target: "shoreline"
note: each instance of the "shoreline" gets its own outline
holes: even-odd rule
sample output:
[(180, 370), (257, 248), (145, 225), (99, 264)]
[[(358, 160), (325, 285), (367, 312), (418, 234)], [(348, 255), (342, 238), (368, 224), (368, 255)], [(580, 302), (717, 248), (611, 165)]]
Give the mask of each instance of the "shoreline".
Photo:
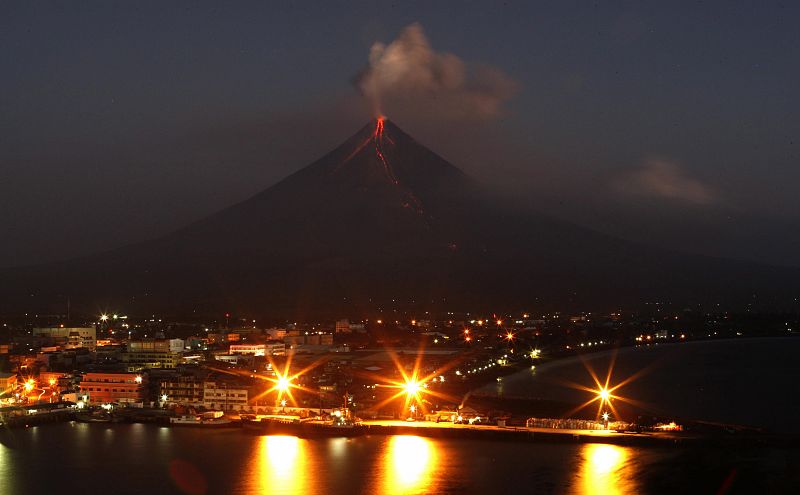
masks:
[[(683, 432), (655, 432), (633, 433), (604, 430), (585, 430), (483, 425), (455, 425), (447, 423), (415, 422), (392, 420), (367, 420), (362, 423), (364, 429), (352, 437), (369, 436), (412, 436), (448, 440), (482, 440), (521, 443), (582, 444), (603, 444), (632, 447), (691, 448), (775, 448), (800, 449), (800, 435), (748, 434), (703, 434)], [(59, 421), (49, 421), (36, 424), (19, 425), (11, 428), (28, 428), (60, 423), (66, 424), (71, 422), (108, 428), (116, 428), (140, 424), (161, 428), (176, 428), (180, 430), (207, 430), (215, 433), (248, 434), (263, 436), (298, 436), (289, 432), (265, 434), (243, 428), (241, 423), (232, 424), (230, 428), (198, 427), (180, 427), (166, 423), (147, 422), (143, 423), (81, 423), (71, 419)], [(302, 436), (310, 440), (346, 437), (347, 435), (322, 435)]]
[[(615, 348), (601, 349), (592, 352), (551, 357), (541, 364), (535, 363), (537, 375), (542, 374), (540, 385), (544, 389), (531, 389), (529, 384), (534, 382), (529, 366), (515, 366), (516, 370), (501, 374), (504, 378), (505, 392), (499, 389), (495, 379), (498, 374), (487, 377), (469, 391), (469, 401), (480, 403), (486, 408), (507, 410), (515, 415), (545, 416), (565, 419), (562, 415), (578, 403), (572, 404), (564, 396), (547, 394), (548, 387), (552, 388), (552, 381), (562, 367), (572, 368), (584, 361), (589, 362), (611, 358), (615, 353), (620, 360), (624, 357), (649, 352), (668, 354), (683, 349), (743, 344), (747, 345), (795, 343), (796, 336), (777, 336), (773, 337), (751, 337), (689, 340), (685, 341), (633, 345)], [(776, 427), (770, 423), (738, 420), (731, 421), (711, 414), (698, 415), (651, 409), (647, 410), (642, 409), (638, 414), (676, 421), (686, 426), (700, 429), (739, 430), (759, 431), (763, 434), (785, 435), (797, 435), (798, 431)], [(702, 387), (702, 382), (698, 380), (698, 387)]]

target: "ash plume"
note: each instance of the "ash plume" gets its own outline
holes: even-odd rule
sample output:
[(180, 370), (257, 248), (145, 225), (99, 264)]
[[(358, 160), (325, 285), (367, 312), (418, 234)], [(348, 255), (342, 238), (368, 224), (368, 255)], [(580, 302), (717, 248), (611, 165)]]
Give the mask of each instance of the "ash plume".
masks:
[(375, 115), (388, 115), (392, 118), (399, 113), (409, 117), (419, 117), (440, 120), (487, 120), (502, 114), (503, 104), (517, 93), (520, 85), (512, 78), (498, 69), (486, 66), (468, 66), (462, 59), (450, 53), (436, 52), (431, 46), (420, 23), (413, 23), (405, 28), (395, 40), (388, 44), (377, 42), (372, 45), (367, 66), (356, 76), (354, 83), (359, 91), (369, 102)]

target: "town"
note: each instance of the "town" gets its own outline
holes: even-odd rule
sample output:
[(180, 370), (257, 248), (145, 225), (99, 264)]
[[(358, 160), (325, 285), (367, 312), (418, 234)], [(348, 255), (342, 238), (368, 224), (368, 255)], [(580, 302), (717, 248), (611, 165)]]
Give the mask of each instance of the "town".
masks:
[[(238, 419), (254, 416), (323, 417), (344, 408), (361, 418), (479, 424), (524, 424), (533, 416), (558, 417), (568, 405), (484, 396), (477, 389), (516, 371), (565, 356), (618, 347), (719, 338), (791, 335), (800, 324), (796, 318), (781, 314), (713, 313), (654, 305), (649, 313), (571, 314), (446, 314), (384, 318), (308, 323), (261, 324), (258, 320), (226, 313), (223, 318), (202, 322), (133, 317), (123, 314), (102, 314), (79, 324), (67, 315), (27, 315), (5, 318), (0, 336), (0, 421), (10, 424), (28, 424), (62, 410), (79, 411), (84, 421), (132, 421), (168, 423), (179, 418), (228, 417)], [(576, 420), (593, 420), (591, 414)]]

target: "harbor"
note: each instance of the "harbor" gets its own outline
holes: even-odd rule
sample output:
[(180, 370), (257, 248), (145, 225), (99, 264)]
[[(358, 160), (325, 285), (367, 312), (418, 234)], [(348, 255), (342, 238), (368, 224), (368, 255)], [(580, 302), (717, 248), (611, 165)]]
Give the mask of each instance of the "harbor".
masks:
[(220, 411), (170, 416), (159, 410), (121, 410), (111, 413), (100, 410), (91, 412), (78, 410), (59, 404), (63, 407), (50, 407), (34, 412), (7, 418), (2, 425), (8, 428), (22, 428), (41, 427), (46, 430), (51, 424), (73, 422), (98, 424), (140, 424), (161, 427), (204, 429), (224, 429), (234, 434), (240, 431), (246, 434), (292, 436), (309, 439), (324, 438), (349, 438), (363, 436), (414, 436), (438, 439), (454, 439), (530, 443), (585, 443), (645, 447), (734, 446), (795, 447), (800, 439), (797, 435), (773, 435), (753, 430), (724, 428), (719, 425), (702, 432), (662, 431), (620, 431), (612, 429), (582, 429), (555, 427), (503, 426), (487, 424), (458, 424), (450, 422), (395, 420), (343, 420), (334, 415), (327, 419), (272, 415), (260, 417), (251, 415), (224, 416)]

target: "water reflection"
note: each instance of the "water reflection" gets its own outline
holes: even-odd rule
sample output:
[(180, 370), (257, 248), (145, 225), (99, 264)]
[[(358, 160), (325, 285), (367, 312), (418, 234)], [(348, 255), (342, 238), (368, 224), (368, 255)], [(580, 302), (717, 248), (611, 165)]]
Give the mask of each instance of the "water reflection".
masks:
[(428, 492), (432, 487), (432, 474), (437, 462), (436, 445), (428, 439), (415, 436), (395, 436), (390, 439), (379, 463), (384, 466), (385, 474), (382, 492), (389, 494), (402, 494), (422, 492)]
[(633, 474), (635, 469), (630, 462), (630, 449), (613, 445), (591, 444), (586, 444), (581, 451), (582, 460), (579, 472), (580, 482), (577, 487), (577, 492), (587, 494), (621, 494), (634, 493), (638, 491)]
[(8, 454), (10, 453), (10, 449), (1, 443), (0, 444), (0, 493), (12, 493), (13, 477), (9, 474), (12, 473), (11, 464)]
[(255, 466), (250, 471), (256, 481), (257, 493), (284, 494), (307, 494), (307, 477), (312, 474), (306, 472), (306, 458), (308, 454), (307, 441), (291, 436), (265, 436), (259, 438), (254, 459)]

